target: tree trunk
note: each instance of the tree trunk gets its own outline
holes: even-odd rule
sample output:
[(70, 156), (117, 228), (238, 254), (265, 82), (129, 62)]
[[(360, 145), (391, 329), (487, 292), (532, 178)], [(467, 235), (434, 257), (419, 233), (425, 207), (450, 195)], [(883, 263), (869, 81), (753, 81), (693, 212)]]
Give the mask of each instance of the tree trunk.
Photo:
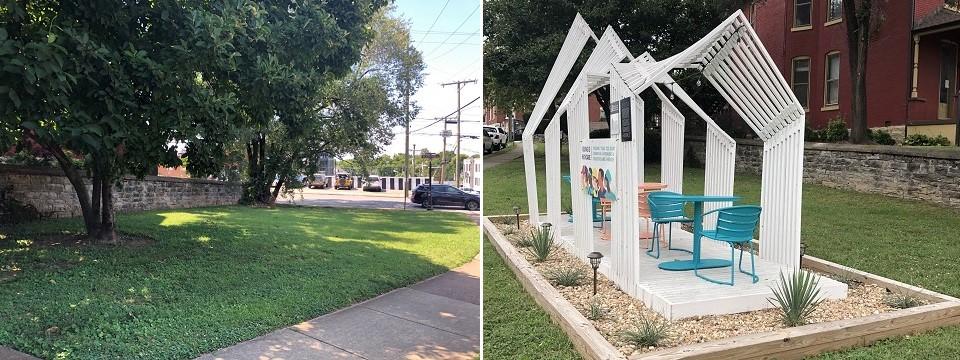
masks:
[(108, 179), (101, 179), (102, 189), (102, 205), (100, 226), (100, 230), (96, 238), (97, 242), (108, 244), (114, 244), (119, 245), (119, 239), (116, 232), (115, 219), (112, 198), (113, 182)]
[(87, 234), (91, 236), (99, 232), (99, 227), (98, 214), (94, 211), (90, 194), (84, 181), (83, 176), (73, 164), (72, 160), (66, 154), (58, 144), (51, 144), (39, 141), (39, 139), (32, 135), (32, 132), (28, 131), (28, 136), (30, 136), (39, 144), (45, 148), (56, 158), (59, 165), (73, 187), (77, 196), (78, 200), (84, 220), (84, 223)]
[(275, 204), (285, 180), (285, 176), (281, 176), (278, 180), (277, 184), (274, 189), (271, 195), (269, 203), (272, 205)]
[(847, 27), (847, 38), (849, 63), (852, 80), (851, 89), (851, 127), (850, 142), (858, 144), (868, 142), (867, 107), (866, 67), (869, 47), (871, 26), (871, 17), (873, 13), (873, 0), (866, 0), (854, 1), (843, 1), (845, 22)]

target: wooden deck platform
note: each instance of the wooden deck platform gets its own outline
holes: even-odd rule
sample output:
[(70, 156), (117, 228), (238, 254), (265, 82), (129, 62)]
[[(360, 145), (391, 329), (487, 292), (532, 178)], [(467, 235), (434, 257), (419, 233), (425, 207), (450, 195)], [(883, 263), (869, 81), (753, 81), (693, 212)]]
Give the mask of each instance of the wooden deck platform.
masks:
[[(714, 284), (696, 277), (692, 271), (665, 271), (656, 267), (660, 262), (691, 259), (693, 255), (680, 251), (669, 251), (661, 246), (661, 257), (657, 259), (644, 255), (640, 257), (640, 275), (637, 285), (639, 293), (635, 295), (649, 307), (670, 320), (703, 315), (731, 314), (774, 307), (766, 300), (773, 297), (772, 288), (777, 286), (780, 272), (788, 273), (792, 270), (761, 259), (755, 255), (757, 273), (760, 278), (760, 282), (752, 283), (750, 277), (737, 271), (734, 286)], [(847, 293), (847, 285), (826, 277), (821, 277), (820, 281), (821, 293), (824, 298), (831, 299), (845, 298)], [(722, 243), (705, 238), (701, 243), (703, 258), (729, 259), (729, 247)], [(686, 249), (692, 249), (692, 233), (683, 230), (676, 223), (673, 229), (673, 246)], [(700, 270), (700, 273), (715, 279), (729, 280), (730, 268)], [(564, 222), (560, 227), (561, 237), (565, 244), (573, 244), (573, 223)], [(606, 255), (610, 250), (610, 241), (600, 240), (599, 228), (594, 235), (594, 251), (598, 251)], [(608, 263), (601, 263), (600, 272), (605, 273), (610, 271)], [(749, 270), (749, 255), (745, 253), (744, 268)], [(642, 247), (645, 251), (649, 245), (649, 240), (643, 240)], [(736, 260), (740, 260), (738, 250)]]

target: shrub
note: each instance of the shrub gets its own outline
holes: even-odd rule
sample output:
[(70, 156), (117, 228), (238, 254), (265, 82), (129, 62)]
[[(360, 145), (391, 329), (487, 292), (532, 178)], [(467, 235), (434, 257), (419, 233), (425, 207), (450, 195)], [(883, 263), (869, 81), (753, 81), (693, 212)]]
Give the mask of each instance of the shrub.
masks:
[(886, 131), (877, 129), (872, 131), (868, 130), (869, 132), (868, 134), (872, 141), (878, 144), (883, 145), (895, 145), (896, 141), (892, 137), (890, 133)]
[(590, 131), (588, 135), (590, 139), (603, 138), (610, 138), (610, 129), (608, 128), (602, 128), (600, 129), (595, 129)]
[(38, 220), (42, 217), (40, 213), (33, 205), (23, 203), (13, 198), (7, 197), (7, 193), (13, 190), (9, 186), (5, 188), (0, 188), (0, 224), (12, 224), (23, 223)]
[(932, 137), (922, 134), (912, 134), (905, 137), (903, 141), (903, 145), (910, 146), (950, 146), (950, 141), (946, 138), (941, 135), (939, 135)]
[(898, 292), (887, 295), (884, 299), (884, 303), (891, 307), (899, 309), (905, 309), (914, 307), (922, 305), (922, 303), (919, 299), (912, 295)]
[(827, 126), (819, 132), (819, 139), (826, 142), (839, 142), (848, 140), (849, 134), (846, 124), (842, 117), (838, 117), (828, 122)]
[(774, 298), (767, 298), (768, 302), (778, 307), (784, 324), (790, 327), (806, 324), (807, 320), (816, 308), (821, 304), (823, 300), (820, 296), (819, 277), (809, 272), (799, 270), (795, 270), (787, 279), (781, 271), (779, 285), (773, 289)]
[(810, 142), (820, 142), (820, 132), (812, 127), (808, 120), (805, 124), (804, 140)]
[(530, 244), (527, 249), (537, 262), (541, 262), (546, 260), (554, 249), (554, 246), (551, 232), (545, 227), (539, 227), (531, 231), (530, 238), (529, 237)]
[(669, 335), (670, 325), (667, 321), (662, 321), (656, 318), (651, 319), (645, 316), (641, 316), (640, 321), (634, 325), (636, 329), (623, 331), (621, 335), (623, 340), (638, 347), (643, 347), (656, 346)]
[(581, 280), (584, 276), (583, 272), (579, 269), (575, 268), (563, 268), (561, 269), (555, 270), (547, 274), (549, 279), (556, 285), (563, 286), (575, 286), (579, 285)]

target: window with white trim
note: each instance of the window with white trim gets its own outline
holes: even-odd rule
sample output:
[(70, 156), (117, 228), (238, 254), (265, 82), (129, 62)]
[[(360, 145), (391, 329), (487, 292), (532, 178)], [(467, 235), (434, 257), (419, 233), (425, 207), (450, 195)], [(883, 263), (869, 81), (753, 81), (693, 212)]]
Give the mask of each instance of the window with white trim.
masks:
[(798, 57), (793, 59), (792, 66), (791, 85), (793, 91), (805, 110), (809, 108), (809, 94), (810, 72), (810, 57)]
[(795, 0), (794, 5), (794, 22), (793, 27), (796, 28), (807, 27), (811, 26), (812, 22), (811, 20), (812, 16), (812, 0)]
[(840, 53), (838, 52), (827, 53), (825, 63), (824, 106), (838, 105), (839, 101), (839, 90), (840, 66)]

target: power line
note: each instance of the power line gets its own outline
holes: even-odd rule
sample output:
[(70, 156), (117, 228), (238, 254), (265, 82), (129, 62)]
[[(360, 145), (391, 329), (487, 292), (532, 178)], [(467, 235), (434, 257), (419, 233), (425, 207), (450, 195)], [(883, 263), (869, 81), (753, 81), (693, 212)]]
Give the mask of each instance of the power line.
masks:
[[(462, 27), (477, 11), (480, 7), (481, 4), (477, 3), (479, 4), (473, 10), (453, 32), (455, 32), (459, 31)], [(438, 49), (444, 45), (452, 36), (452, 34), (446, 38), (442, 43), (443, 44), (439, 45), (430, 52), (430, 54), (434, 53)]]
[(429, 28), (426, 32), (421, 40), (421, 42), (423, 41), (433, 28), (443, 13), (445, 9), (449, 2), (449, 0), (447, 0), (444, 4), (437, 16)]
[(451, 116), (456, 115), (457, 111), (462, 110), (473, 103), (480, 99), (480, 96), (477, 97), (466, 104), (462, 106), (458, 109), (447, 115), (438, 119), (432, 123), (422, 127), (412, 132), (415, 132), (420, 131), (435, 124), (440, 122), (441, 121), (445, 120)]
[(429, 35), (448, 35), (459, 36), (474, 35), (470, 32), (464, 32), (442, 31), (438, 31), (440, 30), (435, 31), (415, 30), (411, 30), (411, 33), (415, 33), (420, 34), (425, 33)]
[[(458, 47), (467, 43), (465, 42), (471, 38), (468, 38), (456, 44), (445, 52), (432, 58), (431, 59), (431, 60), (435, 60), (441, 58), (446, 55), (450, 53), (454, 50), (458, 48)], [(479, 30), (474, 33), (479, 34)]]

